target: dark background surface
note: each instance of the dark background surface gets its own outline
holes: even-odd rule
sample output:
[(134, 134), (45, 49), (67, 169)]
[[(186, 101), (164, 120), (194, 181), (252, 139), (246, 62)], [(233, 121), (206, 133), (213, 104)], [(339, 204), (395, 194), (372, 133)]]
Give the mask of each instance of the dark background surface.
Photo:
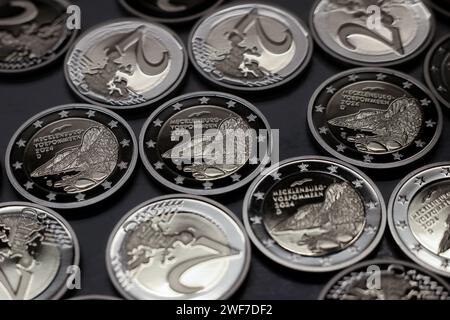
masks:
[[(164, 189), (149, 176), (139, 161), (134, 175), (126, 187), (119, 191), (114, 197), (94, 206), (75, 211), (58, 211), (70, 222), (78, 236), (81, 250), (82, 290), (70, 293), (66, 296), (94, 294), (118, 295), (109, 280), (105, 263), (105, 251), (108, 238), (114, 226), (126, 212), (142, 202), (157, 196), (174, 193)], [(267, 118), (273, 129), (280, 129), (280, 159), (306, 155), (325, 155), (315, 144), (307, 126), (306, 113), (308, 102), (316, 88), (329, 77), (350, 67), (338, 64), (316, 46), (309, 69), (292, 82), (272, 92), (237, 94), (256, 105)], [(10, 138), (20, 125), (36, 113), (57, 105), (80, 102), (71, 92), (66, 84), (63, 69), (63, 61), (59, 60), (54, 65), (32, 74), (0, 77), (0, 121), (1, 125), (0, 150), (4, 154)], [(334, 274), (311, 274), (294, 271), (278, 265), (253, 248), (251, 268), (247, 279), (235, 295), (234, 299), (316, 299), (321, 289)], [(377, 183), (387, 202), (396, 184), (410, 171), (428, 163), (450, 160), (450, 141), (449, 110), (444, 109), (444, 133), (434, 152), (421, 161), (409, 167), (392, 171), (365, 172)], [(114, 0), (79, 0), (73, 2), (82, 8), (82, 30), (109, 19), (129, 16)], [(217, 90), (217, 88), (204, 81), (190, 65), (185, 83), (175, 94), (187, 93), (202, 90)], [(299, 16), (307, 23), (313, 0), (265, 0), (287, 8)], [(408, 260), (399, 250), (387, 229), (381, 245), (372, 253), (371, 258), (393, 257)], [(213, 198), (228, 207), (240, 217), (242, 209), (242, 200), (246, 191), (245, 187), (237, 192)], [(135, 113), (121, 113), (138, 135), (145, 120), (157, 106), (148, 106)], [(0, 186), (0, 202), (25, 201), (11, 187), (2, 167)], [(423, 69), (424, 53), (413, 61), (395, 68), (423, 81)], [(436, 40), (450, 31), (450, 19), (436, 14), (437, 26)], [(186, 43), (192, 23), (181, 26), (171, 26)], [(4, 166), (4, 156), (1, 161)]]

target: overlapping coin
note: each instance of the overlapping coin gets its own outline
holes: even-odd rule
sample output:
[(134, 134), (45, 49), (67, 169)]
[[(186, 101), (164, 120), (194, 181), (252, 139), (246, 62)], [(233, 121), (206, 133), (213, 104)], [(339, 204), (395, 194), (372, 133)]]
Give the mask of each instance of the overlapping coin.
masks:
[(424, 67), (425, 68), (424, 72), (426, 81), (431, 90), (441, 103), (450, 109), (450, 34), (437, 42), (430, 51), (427, 56)]
[(308, 113), (308, 123), (313, 136), (326, 151), (336, 157), (352, 164), (363, 167), (378, 169), (399, 167), (413, 162), (425, 156), (436, 144), (441, 134), (443, 123), (441, 109), (437, 100), (431, 95), (426, 87), (411, 77), (393, 70), (376, 68), (361, 68), (346, 71), (330, 78), (321, 85), (314, 94), (309, 104)]
[(8, 146), (5, 163), (8, 178), (15, 189), (23, 196), (29, 200), (49, 207), (66, 209), (86, 206), (104, 199), (116, 192), (125, 183), (132, 173), (136, 164), (138, 152), (137, 142), (134, 134), (126, 122), (116, 114), (103, 108), (88, 105), (72, 104), (49, 109), (33, 117), (20, 127), (11, 140)]
[(143, 18), (166, 23), (181, 23), (197, 19), (209, 11), (212, 10), (221, 4), (224, 0), (119, 0), (119, 3), (130, 13)]
[(35, 204), (18, 202), (0, 204), (0, 300), (30, 300), (34, 299), (41, 300), (58, 299), (67, 291), (68, 277), (72, 273), (78, 272), (77, 268), (80, 254), (77, 239), (71, 227), (63, 218), (53, 211)]
[(450, 163), (437, 163), (419, 169), (410, 174), (400, 182), (391, 197), (388, 210), (389, 225), (394, 238), (402, 250), (412, 259), (419, 264), (435, 272), (448, 277), (450, 276)]
[(332, 279), (322, 292), (319, 298), (322, 300), (449, 300), (450, 287), (443, 279), (416, 265), (402, 261), (392, 260), (374, 260), (364, 262), (351, 267), (343, 271)]
[(290, 13), (280, 8), (269, 5), (252, 3), (224, 7), (201, 20), (194, 28), (191, 34), (189, 42), (189, 53), (192, 62), (201, 75), (210, 81), (220, 86), (237, 90), (262, 90), (272, 88), (285, 83), (297, 76), (309, 63), (312, 52), (312, 40), (307, 29), (301, 21)]
[(357, 262), (367, 256), (377, 245), (382, 238), (386, 222), (385, 204), (381, 194), (374, 183), (360, 171), (336, 160), (320, 157), (301, 157), (286, 160), (268, 169), (253, 182), (246, 195), (243, 207), (243, 218), (245, 227), (251, 239), (258, 249), (275, 262), (293, 269), (310, 272), (326, 272), (344, 268)]
[(0, 73), (16, 73), (34, 70), (47, 65), (63, 55), (70, 45), (75, 39), (77, 33), (76, 30), (71, 30), (66, 26), (67, 14), (67, 7), (70, 6), (70, 2), (65, 0), (35, 0), (33, 1), (2, 1), (0, 8)]
[(164, 26), (136, 19), (121, 19), (107, 22), (99, 25), (84, 33), (71, 49), (66, 59), (65, 68), (66, 79), (72, 90), (81, 98), (91, 103), (114, 109), (133, 109), (154, 103), (162, 99), (176, 89), (183, 79), (187, 68), (187, 55), (181, 40), (172, 32)]
[(172, 195), (154, 199), (140, 205), (127, 213), (114, 230), (109, 239), (106, 257), (109, 274), (117, 290), (127, 299), (154, 300), (224, 299), (230, 297), (240, 285), (246, 276), (250, 261), (250, 247), (248, 239), (239, 220), (226, 208), (215, 202), (204, 198), (186, 195)]
[(203, 195), (219, 194), (237, 189), (248, 183), (256, 177), (269, 160), (271, 144), (270, 128), (268, 122), (258, 109), (245, 100), (229, 94), (214, 92), (198, 92), (178, 97), (166, 103), (154, 112), (145, 123), (140, 135), (140, 154), (145, 166), (152, 176), (162, 184), (172, 189), (180, 192)]
[(388, 66), (402, 63), (418, 56), (432, 41), (435, 30), (435, 23), (432, 13), (423, 1), (395, 0), (378, 1), (374, 0), (345, 0), (341, 1), (329, 0), (317, 0), (312, 9), (310, 18), (312, 33), (317, 43), (330, 55), (349, 64), (364, 66)]

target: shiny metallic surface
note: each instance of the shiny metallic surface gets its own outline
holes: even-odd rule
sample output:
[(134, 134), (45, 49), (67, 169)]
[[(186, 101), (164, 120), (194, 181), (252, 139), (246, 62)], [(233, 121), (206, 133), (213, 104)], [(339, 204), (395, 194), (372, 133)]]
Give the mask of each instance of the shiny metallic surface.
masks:
[(251, 240), (259, 250), (271, 259), (280, 264), (296, 270), (311, 272), (327, 272), (344, 268), (361, 260), (373, 251), (383, 236), (386, 222), (386, 211), (384, 201), (375, 184), (360, 171), (339, 161), (328, 158), (310, 156), (288, 159), (264, 171), (253, 183), (249, 189), (244, 200), (243, 213), (244, 224)]
[(442, 112), (438, 102), (424, 85), (408, 75), (389, 69), (375, 68), (360, 68), (346, 71), (330, 78), (317, 89), (310, 101), (307, 115), (309, 127), (315, 139), (325, 151), (340, 159), (361, 167), (381, 169), (400, 167), (415, 161), (423, 157), (433, 149), (441, 135), (443, 123)]
[(412, 259), (419, 264), (432, 271), (448, 277), (450, 276), (450, 163), (437, 163), (419, 169), (410, 174), (400, 182), (391, 197), (388, 210), (389, 225), (394, 238), (402, 250)]
[(435, 30), (435, 23), (432, 13), (422, 0), (385, 0), (381, 1), (371, 0), (344, 1), (332, 0), (317, 0), (311, 12), (311, 28), (316, 41), (324, 50), (334, 57), (350, 64), (362, 66), (388, 66), (402, 63), (412, 59), (421, 53), (432, 41)]
[(137, 162), (138, 147), (135, 135), (129, 126), (121, 117), (106, 109), (89, 105), (74, 104), (61, 106), (49, 109), (31, 118), (17, 130), (9, 143), (5, 159), (7, 175), (14, 188), (24, 197), (34, 202), (53, 208), (77, 208), (87, 206), (107, 198), (121, 188), (131, 175)]
[(150, 200), (129, 211), (117, 225), (109, 239), (106, 258), (109, 275), (117, 290), (127, 299), (150, 300), (158, 299), (189, 300), (203, 300), (226, 299), (240, 286), (248, 271), (250, 260), (250, 246), (249, 241), (239, 220), (227, 209), (221, 205), (208, 199), (189, 195), (170, 195)]
[(60, 216), (53, 211), (35, 204), (19, 202), (0, 203), (0, 300), (29, 300), (34, 299), (39, 300), (58, 299), (67, 291), (67, 280), (70, 275), (67, 271), (69, 267), (78, 266), (80, 253), (77, 238), (69, 224)]
[(121, 19), (107, 22), (93, 28), (84, 33), (71, 49), (66, 58), (65, 67), (66, 80), (73, 91), (81, 98), (91, 103), (117, 110), (130, 109), (146, 106), (161, 100), (175, 90), (184, 78), (187, 67), (187, 55), (181, 40), (171, 31), (164, 26), (136, 19)]
[(189, 55), (194, 66), (206, 79), (220, 86), (237, 90), (260, 90), (272, 88), (288, 82), (299, 74), (309, 63), (312, 53), (312, 40), (307, 29), (300, 20), (287, 11), (271, 5), (251, 3), (224, 7), (204, 18), (194, 28), (189, 39)]

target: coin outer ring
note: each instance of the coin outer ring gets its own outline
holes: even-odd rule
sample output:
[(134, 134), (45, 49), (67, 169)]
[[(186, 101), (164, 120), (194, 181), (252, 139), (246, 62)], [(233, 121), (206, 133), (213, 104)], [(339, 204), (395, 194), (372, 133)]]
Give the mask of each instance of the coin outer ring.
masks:
[[(450, 166), (450, 162), (440, 162), (425, 166), (414, 171), (407, 176), (403, 179), (398, 184), (394, 190), (389, 201), (388, 210), (388, 222), (391, 233), (394, 239), (397, 244), (406, 255), (412, 260), (423, 267), (433, 272), (441, 275), (446, 277), (450, 277), (450, 271), (444, 271), (435, 267), (432, 265), (427, 263), (420, 259), (412, 252), (410, 248), (406, 246), (404, 242), (398, 233), (395, 225), (395, 221), (393, 221), (393, 208), (396, 201), (399, 195), (399, 191), (410, 181), (416, 176), (423, 172), (427, 170), (432, 169), (438, 168), (444, 166)], [(438, 256), (422, 246), (422, 250), (429, 252), (433, 257), (440, 258)], [(427, 185), (425, 184), (419, 187), (420, 189)], [(437, 179), (431, 182), (436, 182), (440, 180)], [(413, 234), (412, 236), (415, 240), (416, 239)], [(445, 257), (440, 259), (445, 260)], [(416, 240), (419, 244), (421, 243)], [(407, 210), (407, 207), (404, 209)]]
[(178, 18), (160, 18), (148, 15), (136, 10), (126, 3), (126, 0), (119, 0), (120, 5), (127, 11), (132, 14), (141, 18), (149, 21), (156, 22), (171, 24), (179, 24), (192, 21), (199, 18), (220, 6), (224, 0), (219, 0), (211, 7), (196, 14), (184, 17)]
[(109, 277), (117, 291), (124, 297), (129, 300), (135, 300), (136, 298), (132, 296), (124, 290), (118, 282), (114, 274), (114, 270), (112, 268), (109, 255), (112, 243), (116, 234), (125, 221), (137, 211), (147, 205), (161, 201), (173, 199), (180, 199), (195, 200), (207, 203), (216, 207), (233, 220), (240, 229), (245, 240), (245, 247), (246, 251), (244, 267), (239, 277), (230, 289), (220, 298), (217, 300), (225, 300), (232, 296), (242, 284), (247, 276), (250, 268), (251, 256), (251, 245), (248, 236), (242, 223), (233, 212), (226, 207), (219, 203), (210, 199), (200, 196), (185, 194), (171, 194), (169, 195), (157, 197), (144, 202), (129, 210), (117, 223), (109, 237), (106, 252), (106, 264)]
[(435, 280), (448, 291), (450, 292), (450, 286), (444, 279), (437, 275), (433, 274), (428, 270), (422, 267), (412, 263), (400, 260), (392, 259), (378, 259), (374, 260), (368, 260), (354, 265), (340, 272), (331, 279), (322, 290), (319, 295), (318, 300), (325, 300), (326, 296), (332, 287), (340, 280), (346, 275), (350, 275), (352, 271), (373, 265), (390, 264), (396, 264), (408, 267), (408, 268), (415, 269), (425, 274), (433, 277), (433, 280)]
[[(99, 202), (107, 198), (117, 192), (129, 179), (133, 173), (137, 163), (138, 153), (137, 144), (137, 140), (133, 130), (124, 119), (115, 113), (104, 108), (86, 104), (67, 104), (65, 105), (57, 106), (43, 111), (35, 115), (19, 127), (12, 137), (7, 148), (5, 158), (5, 166), (7, 175), (10, 182), (17, 192), (27, 199), (33, 202), (50, 208), (59, 209), (73, 209), (85, 207)], [(81, 202), (61, 203), (46, 201), (36, 197), (25, 191), (15, 178), (10, 166), (10, 155), (15, 142), (21, 133), (30, 126), (37, 120), (46, 115), (53, 113), (57, 111), (67, 110), (69, 109), (91, 109), (109, 116), (116, 120), (127, 129), (132, 139), (132, 142), (134, 147), (132, 156), (132, 160), (129, 165), (127, 172), (117, 184), (109, 190), (96, 197)]]
[(312, 58), (314, 42), (313, 42), (311, 34), (306, 25), (298, 16), (283, 7), (259, 0), (257, 2), (239, 1), (232, 4), (219, 7), (216, 11), (220, 11), (242, 5), (259, 5), (268, 6), (285, 15), (289, 16), (300, 25), (305, 33), (308, 42), (307, 55), (296, 71), (292, 73), (284, 79), (282, 81), (262, 87), (254, 87), (238, 86), (224, 83), (206, 75), (204, 71), (199, 67), (193, 54), (192, 39), (197, 30), (205, 20), (209, 18), (209, 15), (204, 17), (195, 24), (188, 38), (188, 55), (191, 63), (202, 77), (216, 86), (233, 90), (247, 92), (255, 92), (273, 89), (283, 85), (299, 76), (309, 65)]
[[(72, 31), (72, 35), (68, 38), (67, 43), (59, 52), (52, 56), (52, 58), (40, 64), (21, 70), (8, 70), (0, 69), (0, 74), (18, 74), (22, 73), (25, 74), (45, 67), (54, 63), (65, 54), (73, 44), (79, 34), (79, 30), (75, 29), (70, 31)], [(51, 0), (61, 5), (66, 8), (73, 4), (66, 0)]]
[[(156, 22), (152, 22), (136, 18), (120, 18), (116, 19), (113, 19), (96, 25), (83, 32), (77, 40), (77, 41), (73, 43), (67, 52), (64, 63), (64, 73), (66, 82), (74, 94), (86, 102), (94, 105), (118, 111), (123, 110), (133, 110), (154, 104), (159, 101), (165, 98), (178, 88), (185, 78), (188, 66), (188, 60), (185, 45), (179, 36), (169, 28)], [(71, 54), (79, 43), (88, 35), (92, 32), (100, 28), (116, 23), (120, 23), (121, 22), (133, 22), (145, 24), (151, 24), (165, 31), (173, 37), (177, 43), (182, 48), (183, 54), (183, 67), (181, 73), (177, 76), (177, 80), (162, 94), (141, 104), (121, 106), (115, 106), (97, 101), (86, 96), (80, 93), (78, 89), (74, 85), (70, 79), (67, 67)]]
[[(80, 248), (77, 236), (73, 229), (67, 220), (57, 213), (51, 209), (38, 204), (18, 201), (19, 202), (10, 202), (0, 203), (0, 208), (12, 206), (22, 206), (27, 207), (36, 208), (51, 214), (54, 218), (66, 228), (72, 238), (74, 256), (73, 259), (73, 265), (79, 266), (80, 262)], [(67, 292), (68, 288), (64, 282), (60, 290), (53, 295), (52, 300), (58, 300)], [(46, 291), (44, 290), (40, 295)]]
[[(201, 91), (183, 95), (175, 98), (165, 103), (151, 114), (142, 127), (139, 137), (139, 151), (140, 157), (145, 167), (152, 177), (156, 179), (160, 183), (175, 191), (185, 193), (205, 196), (226, 193), (240, 188), (246, 185), (256, 177), (266, 165), (261, 162), (254, 172), (238, 182), (225, 187), (210, 190), (186, 188), (176, 184), (162, 177), (153, 167), (146, 156), (145, 151), (145, 137), (147, 129), (157, 115), (163, 110), (175, 104), (181, 100), (195, 97), (210, 96), (234, 100), (245, 106), (259, 117), (265, 125), (265, 128), (269, 133), (271, 129), (266, 117), (251, 103), (241, 98), (230, 94), (212, 91)], [(270, 149), (272, 148), (273, 140), (272, 135), (268, 133), (268, 138)]]
[[(364, 67), (352, 69), (342, 72), (327, 79), (314, 93), (308, 104), (307, 119), (310, 131), (315, 139), (324, 150), (333, 156), (350, 164), (360, 167), (372, 169), (388, 169), (401, 167), (414, 162), (420, 159), (430, 152), (436, 145), (440, 138), (443, 128), (443, 119), (442, 110), (439, 103), (435, 97), (421, 82), (410, 76), (400, 72), (391, 69), (381, 68), (372, 68)], [(388, 74), (402, 78), (412, 83), (424, 92), (436, 107), (436, 111), (438, 115), (436, 132), (432, 140), (427, 146), (410, 158), (390, 163), (378, 163), (380, 164), (369, 163), (344, 156), (332, 148), (322, 140), (313, 123), (312, 115), (316, 99), (325, 88), (338, 79), (354, 74), (365, 73), (379, 73)]]
[(424, 76), (426, 83), (435, 98), (436, 97), (439, 101), (439, 102), (448, 108), (450, 108), (450, 101), (445, 100), (442, 96), (436, 89), (434, 84), (431, 78), (430, 73), (431, 61), (437, 49), (444, 43), (448, 41), (450, 41), (450, 34), (439, 39), (437, 43), (435, 43), (429, 51), (425, 59), (424, 68)]
[[(302, 156), (284, 160), (277, 164), (265, 170), (250, 186), (245, 196), (243, 203), (243, 218), (244, 224), (250, 239), (257, 248), (266, 256), (277, 263), (289, 268), (300, 271), (319, 273), (324, 273), (343, 269), (360, 261), (366, 257), (376, 248), (383, 237), (386, 226), (386, 207), (384, 199), (380, 191), (374, 182), (360, 170), (342, 161), (331, 158), (319, 156)], [(328, 266), (310, 267), (288, 262), (288, 261), (277, 256), (271, 252), (263, 245), (258, 237), (254, 233), (249, 222), (248, 204), (250, 204), (253, 193), (258, 184), (278, 167), (301, 161), (316, 161), (314, 160), (324, 161), (338, 164), (346, 168), (348, 171), (353, 172), (359, 175), (371, 185), (379, 200), (379, 204), (381, 208), (381, 216), (380, 225), (377, 230), (377, 234), (367, 248), (358, 254), (355, 258), (348, 260), (344, 263)]]
[(432, 10), (430, 10), (430, 31), (426, 40), (419, 49), (404, 58), (393, 61), (382, 62), (378, 63), (373, 63), (360, 61), (347, 58), (337, 53), (330, 48), (325, 44), (321, 40), (314, 25), (314, 13), (317, 7), (322, 0), (316, 0), (311, 9), (309, 18), (310, 24), (310, 28), (313, 38), (320, 48), (335, 59), (344, 63), (348, 65), (363, 67), (388, 67), (405, 63), (418, 57), (432, 42), (434, 38), (436, 31), (436, 21)]

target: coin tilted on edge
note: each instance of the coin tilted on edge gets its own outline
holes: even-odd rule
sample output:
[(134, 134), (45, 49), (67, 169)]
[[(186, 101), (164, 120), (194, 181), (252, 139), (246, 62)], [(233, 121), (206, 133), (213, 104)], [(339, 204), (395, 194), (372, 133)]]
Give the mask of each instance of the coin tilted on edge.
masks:
[(194, 20), (198, 18), (217, 7), (224, 1), (222, 0), (176, 0), (178, 1), (168, 0), (151, 1), (145, 0), (119, 0), (119, 2), (126, 10), (132, 14), (142, 18), (165, 23), (182, 23)]
[(386, 212), (384, 200), (376, 186), (368, 177), (358, 170), (340, 161), (322, 157), (301, 157), (286, 160), (266, 170), (253, 182), (246, 195), (243, 207), (243, 221), (250, 238), (258, 249), (271, 259), (280, 264), (296, 270), (311, 272), (328, 272), (344, 268), (361, 260), (373, 251), (383, 236), (386, 223)]
[(131, 210), (118, 224), (110, 236), (106, 256), (108, 271), (115, 287), (126, 299), (149, 300), (180, 299), (184, 300), (197, 299), (211, 300), (228, 298), (234, 293), (243, 281), (248, 271), (250, 262), (250, 246), (249, 241), (238, 218), (222, 205), (205, 198), (181, 194), (161, 197), (148, 201)]
[(449, 108), (450, 108), (450, 35), (443, 38), (434, 45), (428, 54), (424, 66), (424, 73), (426, 82), (435, 96), (437, 97), (442, 104)]
[(179, 192), (203, 195), (219, 194), (237, 189), (253, 180), (268, 163), (271, 149), (272, 138), (268, 122), (258, 109), (245, 100), (232, 95), (216, 92), (197, 92), (178, 97), (164, 104), (151, 115), (142, 128), (139, 140), (139, 149), (141, 158), (146, 168), (157, 181), (166, 186)]
[(450, 277), (450, 163), (437, 163), (416, 170), (400, 182), (391, 197), (388, 209), (388, 219), (391, 232), (396, 242), (405, 253), (417, 263), (434, 272), (445, 276)]
[(53, 211), (35, 204), (19, 202), (0, 203), (0, 300), (29, 300), (34, 299), (41, 300), (58, 299), (66, 292), (68, 279), (71, 274), (69, 269), (76, 273), (80, 255), (77, 238), (67, 221)]
[(438, 102), (431, 94), (426, 87), (411, 77), (393, 70), (377, 68), (360, 68), (343, 72), (328, 79), (317, 89), (310, 101), (308, 109), (308, 121), (309, 127), (314, 137), (327, 152), (340, 159), (357, 166), (376, 169), (381, 169), (399, 167), (413, 162), (425, 156), (435, 146), (439, 139), (442, 131), (443, 122), (441, 109)]
[(5, 165), (8, 177), (11, 183), (20, 194), (29, 200), (53, 208), (70, 209), (90, 205), (106, 198), (116, 192), (128, 179), (131, 175), (137, 162), (138, 150), (136, 138), (132, 130), (121, 117), (106, 109), (89, 105), (73, 104), (52, 108), (42, 112), (33, 117), (20, 127), (11, 140), (6, 153)]
[(379, 1), (375, 0), (363, 1), (364, 0), (350, 1), (318, 0), (312, 8), (310, 20), (312, 33), (320, 47), (335, 58), (350, 64), (364, 66), (389, 66), (402, 63), (417, 57), (432, 41), (435, 30), (435, 21), (432, 13), (422, 1), (398, 0)]
[(132, 109), (148, 105), (161, 100), (177, 88), (184, 78), (188, 62), (187, 53), (180, 39), (171, 31), (164, 26), (137, 19), (119, 19), (100, 24), (84, 33), (71, 48), (66, 58), (65, 67), (66, 80), (73, 91), (81, 98), (91, 103), (114, 109)]
[(54, 61), (63, 55), (75, 39), (77, 32), (66, 27), (66, 22), (68, 17), (67, 8), (71, 3), (65, 0), (37, 0), (33, 1), (4, 1), (0, 6), (0, 73), (13, 73), (24, 72), (34, 70), (47, 65)]
[(269, 89), (285, 83), (297, 76), (309, 63), (312, 53), (313, 42), (308, 30), (302, 22), (290, 13), (280, 8), (263, 4), (251, 3), (224, 7), (204, 18), (194, 28), (189, 39), (189, 55), (194, 66), (205, 78), (220, 86), (237, 90), (258, 90)]
[(322, 300), (449, 300), (450, 287), (443, 279), (420, 267), (414, 264), (406, 262), (394, 260), (373, 260), (363, 262), (347, 269), (335, 276), (327, 285), (321, 293), (319, 299)]

